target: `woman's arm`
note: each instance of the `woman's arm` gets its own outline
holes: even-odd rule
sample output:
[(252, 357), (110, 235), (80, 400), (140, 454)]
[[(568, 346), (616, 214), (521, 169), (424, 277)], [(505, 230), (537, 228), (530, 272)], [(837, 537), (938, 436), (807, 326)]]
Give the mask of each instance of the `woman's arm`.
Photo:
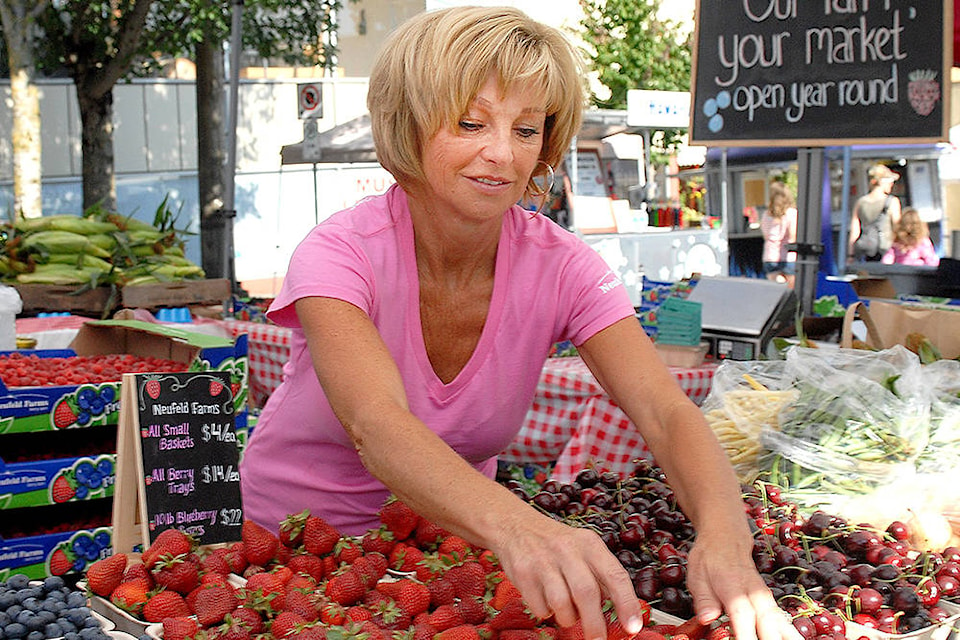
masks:
[(854, 247), (856, 241), (859, 237), (861, 233), (861, 228), (859, 216), (859, 199), (853, 209), (851, 216), (848, 240), (847, 261), (851, 262), (855, 254)]
[(622, 620), (631, 621), (639, 631), (640, 608), (628, 574), (593, 531), (570, 527), (543, 515), (499, 484), (478, 472), (409, 411), (402, 378), (375, 326), (361, 309), (340, 300), (314, 297), (298, 300), (296, 311), (304, 329), (316, 373), (333, 410), (351, 438), (367, 469), (420, 515), (476, 544), (494, 551), (535, 615), (545, 618), (553, 614), (561, 625), (570, 626), (579, 618), (587, 638), (604, 638), (605, 624), (601, 610), (601, 597), (611, 597)]
[(702, 621), (714, 619), (724, 611), (729, 614), (737, 640), (752, 640), (758, 636), (763, 640), (795, 639), (799, 636), (777, 605), (756, 569), (752, 559), (753, 540), (747, 524), (739, 484), (728, 459), (700, 410), (684, 393), (669, 370), (659, 358), (655, 348), (634, 318), (626, 318), (601, 331), (581, 345), (580, 353), (603, 387), (636, 425), (675, 492), (681, 506), (697, 530), (696, 543), (688, 559), (688, 584), (698, 616)]

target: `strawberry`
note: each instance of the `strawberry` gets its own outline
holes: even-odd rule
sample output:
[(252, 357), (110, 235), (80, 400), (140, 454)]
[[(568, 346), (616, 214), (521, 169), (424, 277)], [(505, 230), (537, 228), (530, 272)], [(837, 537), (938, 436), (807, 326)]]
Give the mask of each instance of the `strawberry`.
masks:
[(154, 580), (157, 585), (174, 591), (182, 595), (186, 595), (200, 584), (200, 571), (201, 567), (199, 559), (193, 552), (172, 557), (163, 556), (154, 566), (152, 570)]
[(464, 620), (459, 612), (452, 604), (444, 604), (437, 607), (426, 616), (424, 621), (441, 631), (464, 624)]
[(360, 601), (366, 589), (363, 581), (359, 573), (351, 568), (346, 571), (333, 576), (327, 581), (325, 588), (325, 594), (334, 602), (344, 605), (353, 605)]
[(56, 429), (65, 429), (77, 423), (78, 416), (65, 398), (59, 402), (55, 408), (52, 416), (53, 424)]
[(481, 598), (470, 596), (456, 599), (454, 606), (467, 624), (479, 624), (484, 622), (487, 616), (485, 607)]
[(394, 536), (395, 540), (399, 541), (408, 539), (416, 529), (420, 519), (419, 515), (397, 497), (392, 495), (385, 503), (378, 514), (381, 522)]
[(415, 622), (412, 627), (413, 633), (411, 640), (433, 640), (434, 636), (438, 633), (437, 629), (428, 623), (424, 622)]
[(379, 553), (388, 558), (396, 542), (393, 533), (388, 530), (384, 525), (378, 528), (369, 530), (361, 537), (361, 545), (366, 553)]
[(323, 626), (315, 622), (297, 627), (293, 634), (288, 637), (294, 640), (327, 640), (327, 629)]
[(325, 574), (324, 561), (319, 557), (310, 553), (294, 554), (288, 561), (286, 565), (294, 574), (304, 574), (309, 576), (318, 582), (323, 579)]
[(199, 623), (203, 626), (207, 627), (221, 623), (227, 614), (234, 610), (237, 605), (237, 599), (232, 590), (222, 586), (214, 585), (201, 588), (196, 592), (193, 605), (195, 614)]
[(76, 493), (76, 483), (68, 472), (57, 476), (50, 487), (50, 492), (51, 498), (54, 503), (63, 503), (69, 501), (75, 497)]
[(387, 635), (371, 620), (366, 620), (359, 624), (358, 636), (363, 637), (359, 635), (364, 634), (368, 640), (388, 640)]
[[(373, 615), (372, 618), (373, 622), (383, 629), (394, 630), (405, 628), (411, 624), (411, 617), (401, 610), (393, 600), (383, 594), (380, 595), (385, 599), (379, 603), (373, 606), (368, 606)], [(367, 593), (377, 593), (373, 591)]]
[(456, 595), (456, 589), (452, 581), (443, 576), (441, 576), (426, 583), (427, 588), (431, 595), (431, 606), (435, 608), (445, 604), (451, 604), (455, 601)]
[(243, 606), (239, 606), (230, 613), (226, 618), (227, 622), (231, 620), (240, 622), (246, 625), (252, 634), (258, 634), (263, 632), (265, 627), (264, 621), (259, 612), (253, 609)]
[(379, 582), (376, 589), (382, 591), (394, 600), (401, 609), (411, 617), (428, 610), (431, 603), (431, 594), (428, 587), (417, 581), (410, 579), (402, 579), (391, 582)]
[(419, 548), (426, 550), (435, 550), (440, 541), (450, 534), (440, 526), (425, 519), (421, 518), (414, 533), (414, 537)]
[(459, 536), (453, 535), (447, 535), (439, 544), (437, 550), (438, 554), (442, 557), (446, 557), (458, 562), (465, 559), (472, 554), (472, 547), (466, 540)]
[(550, 638), (555, 637), (556, 631), (552, 636), (547, 629), (554, 630), (551, 628), (541, 628), (532, 629), (505, 629), (499, 632), (497, 636), (498, 640), (550, 640)]
[(482, 640), (475, 625), (468, 624), (464, 624), (442, 630), (434, 637), (434, 640)]
[(306, 592), (302, 590), (294, 589), (285, 593), (284, 604), (284, 610), (296, 612), (310, 622), (315, 621), (319, 619), (319, 611), (318, 604), (313, 597), (311, 592)]
[(308, 516), (304, 523), (302, 536), (304, 549), (311, 554), (318, 556), (323, 556), (334, 551), (342, 536), (335, 527), (319, 516)]
[(248, 625), (241, 621), (233, 619), (229, 613), (222, 624), (210, 630), (212, 632), (210, 635), (215, 636), (217, 640), (252, 640), (254, 635)]
[(504, 576), (497, 584), (494, 588), (494, 592), (489, 604), (496, 610), (502, 610), (507, 603), (513, 600), (522, 600), (522, 595), (519, 590), (510, 579)]
[(121, 582), (135, 582), (143, 586), (145, 591), (149, 591), (153, 589), (155, 585), (151, 572), (141, 562), (130, 564), (124, 572)]
[(582, 622), (578, 619), (575, 624), (569, 627), (557, 626), (557, 640), (586, 640), (582, 626)]
[(708, 632), (706, 636), (706, 640), (726, 640), (733, 637), (732, 632), (728, 623), (722, 623), (717, 626), (712, 627)]
[[(363, 549), (359, 542), (350, 538), (342, 537), (334, 544), (333, 553), (338, 564), (352, 564), (355, 560), (363, 555)], [(305, 533), (305, 547), (309, 551), (307, 547)]]
[(352, 565), (352, 569), (357, 572), (361, 578), (366, 589), (373, 589), (379, 580), (385, 575), (387, 567), (387, 562), (385, 557), (378, 553), (366, 554), (356, 559)]
[(123, 582), (116, 587), (110, 595), (110, 600), (114, 605), (123, 610), (138, 618), (142, 616), (143, 608), (147, 601), (148, 597), (148, 590), (136, 580), (131, 582)]
[(142, 554), (141, 563), (151, 570), (163, 556), (171, 558), (194, 551), (196, 547), (196, 540), (181, 530), (174, 528), (170, 528), (161, 531), (147, 549)]
[[(618, 636), (621, 637), (628, 637), (632, 640), (666, 640), (666, 637), (662, 634), (652, 629), (645, 628), (633, 636), (629, 636), (629, 634)], [(625, 634), (625, 632), (621, 629), (618, 633)], [(608, 638), (614, 637), (610, 635), (608, 630)]]
[[(672, 631), (671, 636), (675, 636), (681, 634), (685, 634), (691, 640), (703, 640), (711, 628), (711, 624), (703, 624), (694, 616), (675, 627)], [(646, 626), (648, 622), (645, 618), (644, 625)], [(646, 609), (649, 610), (649, 604)]]
[(507, 602), (501, 610), (496, 613), (489, 621), (490, 627), (496, 630), (511, 629), (534, 629), (537, 625), (537, 620), (532, 616), (522, 600), (512, 600)]
[(241, 529), (241, 539), (243, 543), (244, 553), (250, 564), (264, 566), (270, 563), (276, 556), (280, 540), (266, 528), (250, 520), (244, 520)]
[(372, 620), (373, 616), (372, 612), (366, 607), (360, 604), (346, 607), (344, 615), (346, 622), (361, 622), (369, 620)]
[(49, 570), (51, 575), (56, 576), (61, 576), (66, 574), (73, 569), (73, 562), (67, 552), (62, 548), (56, 548), (49, 558)]
[(209, 573), (217, 573), (225, 576), (233, 571), (226, 559), (228, 551), (224, 548), (218, 548), (204, 557), (201, 562), (201, 567), (204, 572)]
[(224, 554), (224, 559), (230, 568), (230, 572), (236, 574), (241, 575), (245, 571), (249, 564), (241, 546), (239, 549), (231, 549)]
[(210, 380), (209, 389), (209, 394), (212, 398), (217, 396), (223, 391), (224, 387), (223, 383), (217, 380)]
[(283, 638), (293, 634), (298, 626), (308, 623), (304, 618), (295, 612), (287, 611), (281, 611), (273, 620), (270, 626), (270, 631), (274, 638)]
[(280, 522), (278, 533), (278, 537), (281, 544), (290, 548), (293, 548), (301, 544), (303, 539), (305, 524), (310, 514), (309, 509), (305, 509), (301, 512), (288, 515), (284, 520)]
[(321, 606), (320, 613), (320, 621), (325, 624), (332, 625), (342, 625), (346, 620), (346, 612), (343, 606), (335, 602), (327, 602)]
[(156, 400), (159, 396), (161, 392), (161, 386), (159, 380), (155, 379), (150, 379), (145, 382), (144, 388), (151, 399)]
[(285, 609), (286, 589), (281, 577), (277, 574), (266, 572), (261, 572), (249, 576), (243, 590), (244, 601), (250, 603), (256, 599), (268, 602), (271, 609), (275, 612)]
[(477, 558), (487, 574), (491, 574), (499, 569), (499, 561), (495, 554), (490, 549), (483, 549), (480, 553)]
[(414, 572), (416, 569), (416, 565), (424, 556), (423, 552), (418, 548), (399, 541), (393, 548), (388, 559), (390, 568), (396, 571), (403, 572)]
[(122, 581), (128, 558), (125, 553), (116, 553), (96, 561), (87, 569), (86, 578), (87, 586), (91, 592), (102, 597), (108, 597)]
[(142, 615), (144, 620), (151, 622), (161, 622), (166, 618), (170, 617), (189, 616), (192, 612), (181, 594), (174, 591), (164, 589), (151, 595), (143, 607)]
[(200, 629), (199, 625), (195, 619), (187, 616), (167, 617), (162, 622), (164, 640), (185, 640), (196, 637)]
[(454, 585), (457, 597), (463, 598), (468, 596), (483, 597), (486, 592), (486, 574), (482, 566), (479, 562), (471, 560), (452, 567), (447, 571), (446, 576)]

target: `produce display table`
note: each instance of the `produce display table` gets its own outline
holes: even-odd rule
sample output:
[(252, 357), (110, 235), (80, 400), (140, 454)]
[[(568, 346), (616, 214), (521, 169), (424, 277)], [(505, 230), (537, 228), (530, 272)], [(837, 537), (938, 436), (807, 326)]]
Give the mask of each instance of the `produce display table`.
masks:
[[(639, 433), (626, 415), (606, 394), (581, 358), (576, 357), (549, 358), (543, 369), (533, 403), (521, 432), (501, 456), (504, 461), (519, 464), (547, 464), (556, 462), (551, 477), (563, 482), (572, 482), (578, 471), (593, 463), (601, 468), (623, 474), (632, 471), (632, 461), (639, 457), (649, 457), (649, 451)], [(696, 368), (670, 367), (671, 371), (687, 395), (698, 405), (708, 396), (717, 363), (709, 363)]]
[(256, 407), (262, 407), (271, 393), (279, 386), (283, 375), (283, 367), (289, 358), (290, 348), (290, 329), (271, 324), (229, 319), (214, 321), (228, 329), (234, 338), (243, 333), (248, 334), (248, 372), (249, 396)]

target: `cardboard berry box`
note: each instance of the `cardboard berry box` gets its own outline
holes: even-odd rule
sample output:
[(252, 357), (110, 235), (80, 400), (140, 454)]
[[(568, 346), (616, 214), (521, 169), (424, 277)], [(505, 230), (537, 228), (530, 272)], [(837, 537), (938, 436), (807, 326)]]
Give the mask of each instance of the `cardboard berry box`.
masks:
[(91, 529), (86, 529), (18, 538), (6, 539), (0, 538), (0, 581), (16, 573), (21, 573), (31, 578), (40, 579), (54, 575), (69, 575), (84, 574), (89, 565), (101, 557), (106, 557), (112, 553), (112, 536), (110, 527), (99, 527)]
[[(248, 381), (247, 335), (239, 335), (235, 342), (228, 339), (160, 324), (133, 320), (88, 321), (80, 328), (69, 349), (24, 351), (18, 353), (34, 354), (42, 358), (123, 354), (174, 360), (186, 364), (190, 370), (199, 371), (209, 370), (230, 372), (235, 402), (237, 427), (246, 425)], [(71, 384), (60, 386), (8, 387), (0, 379), (0, 434), (59, 430), (98, 425), (116, 425), (119, 418), (120, 381), (95, 384)], [(13, 352), (0, 352), (0, 357)]]
[(52, 505), (111, 497), (114, 493), (116, 458), (115, 453), (104, 453), (96, 456), (34, 460), (7, 464), (0, 458), (0, 511), (17, 508)]

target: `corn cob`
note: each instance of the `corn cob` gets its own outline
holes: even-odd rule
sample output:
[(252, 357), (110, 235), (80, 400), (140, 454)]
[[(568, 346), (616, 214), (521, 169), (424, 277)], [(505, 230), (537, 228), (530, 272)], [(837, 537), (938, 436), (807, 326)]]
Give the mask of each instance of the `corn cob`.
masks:
[(22, 233), (30, 233), (42, 231), (67, 231), (84, 235), (117, 231), (117, 227), (111, 223), (74, 215), (64, 214), (58, 214), (31, 218), (22, 218), (17, 221), (14, 226), (16, 230)]
[(48, 230), (24, 234), (21, 246), (25, 249), (31, 249), (47, 252), (51, 254), (64, 253), (85, 253), (102, 258), (109, 258), (111, 253), (94, 243), (93, 237), (68, 231)]
[(109, 252), (113, 251), (117, 246), (118, 242), (115, 236), (108, 234), (93, 234), (88, 236), (92, 244), (95, 245), (107, 253), (107, 255), (98, 257), (109, 257)]
[(113, 265), (108, 261), (92, 255), (81, 253), (79, 254), (51, 254), (48, 258), (46, 264), (56, 264), (71, 265), (75, 267), (94, 267), (106, 272), (110, 271)]
[(99, 269), (91, 267), (78, 268), (74, 266), (61, 264), (49, 264), (45, 265), (37, 265), (33, 272), (17, 274), (16, 278), (17, 282), (27, 284), (83, 285), (88, 284), (95, 286), (104, 273)]

